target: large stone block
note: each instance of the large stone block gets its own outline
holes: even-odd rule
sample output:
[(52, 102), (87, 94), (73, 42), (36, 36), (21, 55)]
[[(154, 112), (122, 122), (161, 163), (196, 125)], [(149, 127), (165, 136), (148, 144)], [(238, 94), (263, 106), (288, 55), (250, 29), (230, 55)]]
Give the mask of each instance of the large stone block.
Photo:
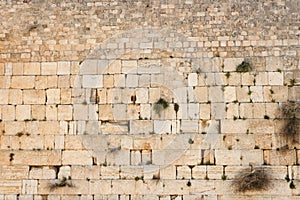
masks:
[(219, 165), (240, 165), (242, 161), (241, 159), (242, 157), (241, 150), (215, 150), (215, 154), (216, 164)]
[(34, 88), (35, 84), (35, 77), (33, 76), (12, 76), (11, 83), (11, 88), (18, 89), (30, 89)]
[(79, 151), (70, 150), (66, 151), (63, 151), (62, 156), (62, 164), (65, 165), (92, 165), (93, 162), (91, 153), (87, 151)]

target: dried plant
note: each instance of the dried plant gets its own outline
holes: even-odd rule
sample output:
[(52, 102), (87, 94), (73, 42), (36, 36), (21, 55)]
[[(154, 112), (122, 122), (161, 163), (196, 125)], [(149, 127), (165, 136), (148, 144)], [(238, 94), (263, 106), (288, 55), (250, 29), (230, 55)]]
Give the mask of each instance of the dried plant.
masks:
[(270, 176), (266, 171), (261, 168), (259, 168), (248, 171), (250, 170), (240, 172), (234, 179), (233, 184), (234, 187), (237, 192), (257, 191), (267, 190), (270, 186), (271, 185)]
[(283, 121), (283, 125), (281, 129), (281, 134), (288, 140), (286, 141), (290, 141), (293, 143), (299, 143), (300, 131), (300, 102), (286, 102), (288, 103), (284, 103), (280, 109), (281, 113), (281, 116)]
[(57, 188), (64, 187), (73, 187), (75, 186), (71, 183), (70, 179), (71, 181), (71, 177), (62, 177), (62, 178), (58, 180), (54, 183), (51, 183), (50, 186), (49, 185), (51, 191)]

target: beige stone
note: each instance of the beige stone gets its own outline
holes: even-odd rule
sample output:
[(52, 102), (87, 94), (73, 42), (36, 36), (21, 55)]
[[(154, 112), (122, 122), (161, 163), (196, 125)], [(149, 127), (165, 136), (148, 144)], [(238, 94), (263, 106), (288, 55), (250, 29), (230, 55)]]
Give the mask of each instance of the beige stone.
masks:
[(41, 65), (41, 74), (44, 75), (56, 75), (57, 73), (57, 62), (42, 62)]
[(75, 151), (70, 150), (66, 151), (63, 151), (62, 156), (62, 164), (67, 165), (92, 165), (92, 157), (90, 152), (86, 151)]
[(29, 89), (34, 88), (35, 82), (35, 77), (33, 76), (13, 76), (11, 80), (11, 88), (18, 89)]
[(36, 62), (32, 62), (28, 63), (24, 63), (24, 75), (40, 75), (41, 71), (41, 68), (40, 63)]

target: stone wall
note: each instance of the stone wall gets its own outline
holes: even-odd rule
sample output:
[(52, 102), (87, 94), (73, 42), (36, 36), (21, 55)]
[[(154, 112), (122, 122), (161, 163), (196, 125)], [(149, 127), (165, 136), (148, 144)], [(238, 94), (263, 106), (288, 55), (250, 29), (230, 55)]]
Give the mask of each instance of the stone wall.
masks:
[[(247, 1), (231, 0), (144, 0), (113, 1), (71, 0), (62, 1), (52, 0), (26, 0), (22, 1), (2, 0), (0, 4), (1, 11), (0, 54), (0, 200), (50, 200), (54, 199), (107, 200), (142, 200), (249, 199), (299, 199), (300, 193), (300, 126), (299, 122), (300, 76), (300, 12), (300, 3), (296, 0), (277, 0), (273, 1), (251, 0)], [(234, 186), (237, 174), (259, 168), (268, 174), (271, 184), (267, 190), (237, 192)]]

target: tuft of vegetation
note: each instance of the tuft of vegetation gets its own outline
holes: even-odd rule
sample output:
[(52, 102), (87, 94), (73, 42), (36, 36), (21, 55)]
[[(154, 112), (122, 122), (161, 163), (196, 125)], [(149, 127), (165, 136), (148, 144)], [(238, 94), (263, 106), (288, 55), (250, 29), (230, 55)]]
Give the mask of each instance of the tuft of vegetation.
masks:
[(23, 132), (19, 132), (15, 135), (18, 137), (20, 137), (24, 135), (24, 133)]
[(74, 187), (74, 185), (70, 182), (71, 178), (70, 175), (67, 179), (67, 177), (61, 177), (63, 178), (54, 183), (50, 184), (50, 190), (53, 190), (57, 188), (64, 187)]
[(160, 116), (161, 111), (169, 107), (169, 104), (165, 99), (161, 98), (154, 104), (153, 110), (154, 109), (156, 113)]
[(194, 142), (194, 140), (190, 138), (188, 141), (189, 144), (193, 144)]
[(290, 189), (296, 189), (296, 187), (293, 181), (291, 181), (289, 185)]
[(179, 106), (176, 102), (174, 105), (174, 109), (176, 113), (177, 114), (179, 110)]
[(250, 171), (249, 170), (245, 171), (242, 171), (234, 178), (233, 185), (236, 191), (239, 192), (257, 191), (268, 190), (271, 185), (270, 175), (263, 170), (264, 169), (258, 168), (260, 169), (254, 169)]
[(223, 179), (221, 180), (226, 180), (227, 178), (227, 177), (224, 173), (221, 178)]
[(283, 104), (280, 110), (281, 112), (282, 120), (284, 121), (283, 125), (281, 129), (281, 133), (285, 138), (293, 143), (299, 143), (300, 131), (300, 102), (288, 102), (284, 104)]
[(143, 176), (139, 177), (137, 177), (139, 176), (135, 177), (135, 181), (144, 180), (144, 177)]
[(189, 187), (192, 185), (190, 181), (188, 181), (187, 184), (188, 188)]
[(248, 72), (252, 71), (252, 66), (250, 65), (251, 64), (245, 61), (244, 61), (236, 67), (236, 71), (239, 72)]
[(289, 80), (290, 86), (294, 86), (297, 82), (296, 83), (296, 79), (291, 79)]

